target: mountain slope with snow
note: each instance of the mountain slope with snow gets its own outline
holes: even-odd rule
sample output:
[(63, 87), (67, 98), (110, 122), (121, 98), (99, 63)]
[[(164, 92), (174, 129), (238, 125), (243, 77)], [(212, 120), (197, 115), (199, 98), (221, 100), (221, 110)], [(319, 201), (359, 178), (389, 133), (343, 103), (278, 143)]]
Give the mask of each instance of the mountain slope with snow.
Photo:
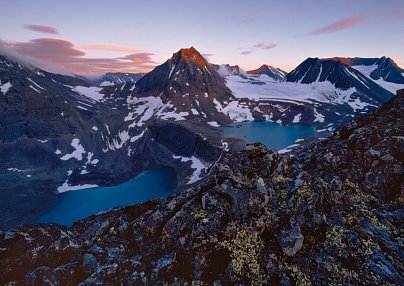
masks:
[(258, 68), (258, 69), (247, 71), (247, 74), (252, 75), (266, 75), (271, 78), (275, 81), (281, 81), (285, 79), (285, 77), (287, 74), (286, 72), (278, 68), (272, 67), (274, 66), (266, 65), (265, 64)]

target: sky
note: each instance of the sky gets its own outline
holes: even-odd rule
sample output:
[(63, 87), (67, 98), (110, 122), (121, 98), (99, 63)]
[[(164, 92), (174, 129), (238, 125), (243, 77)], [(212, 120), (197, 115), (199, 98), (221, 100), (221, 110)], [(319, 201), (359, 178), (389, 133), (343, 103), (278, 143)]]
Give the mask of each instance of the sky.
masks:
[(62, 1), (48, 0), (0, 0), (2, 14), (0, 18), (0, 53), (10, 54), (27, 60), (35, 65), (53, 72), (71, 72), (81, 74), (98, 74), (109, 71), (146, 72), (170, 58), (179, 49), (193, 46), (212, 63), (238, 65), (246, 70), (255, 69), (264, 63), (290, 71), (308, 57), (391, 57), (399, 66), (404, 67), (404, 0), (341, 0), (335, 1), (313, 0), (206, 0), (202, 1), (190, 0), (79, 0)]

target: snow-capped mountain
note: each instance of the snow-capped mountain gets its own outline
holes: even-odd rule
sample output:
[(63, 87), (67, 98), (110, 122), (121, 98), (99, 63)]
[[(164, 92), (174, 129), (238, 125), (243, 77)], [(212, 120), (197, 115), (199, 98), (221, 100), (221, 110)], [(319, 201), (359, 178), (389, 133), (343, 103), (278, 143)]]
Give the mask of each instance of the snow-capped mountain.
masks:
[(249, 107), (250, 111), (255, 111), (254, 118), (260, 117), (283, 124), (311, 124), (324, 126), (328, 128), (336, 123), (345, 121), (349, 117), (359, 113), (365, 113), (380, 105), (392, 97), (393, 93), (386, 90), (374, 81), (355, 69), (339, 61), (328, 59), (308, 58), (286, 76), (284, 81), (277, 82), (266, 76), (255, 76), (243, 77), (230, 75), (226, 77), (226, 82), (235, 97)]
[(92, 85), (99, 86), (106, 86), (117, 85), (127, 83), (135, 83), (145, 74), (137, 73), (128, 73), (117, 72), (113, 73), (107, 73), (98, 78), (94, 79), (87, 79)]
[(354, 68), (358, 70), (367, 76), (376, 81), (381, 80), (388, 82), (399, 84), (404, 84), (404, 69), (400, 68), (391, 58), (382, 56), (384, 57), (378, 58), (361, 58), (357, 57), (353, 58), (344, 58), (340, 57), (330, 58), (330, 60), (339, 61)]
[(307, 84), (311, 84), (317, 82), (329, 82), (339, 89), (346, 90), (351, 89), (353, 94), (354, 92), (360, 97), (363, 102), (366, 99), (369, 103), (380, 104), (385, 102), (393, 96), (393, 95), (365, 76), (361, 73), (340, 61), (336, 61), (327, 59), (308, 58), (295, 69), (286, 76), (286, 81)]
[(276, 68), (272, 66), (264, 64), (260, 67), (254, 70), (247, 71), (247, 74), (252, 75), (265, 75), (271, 78), (276, 81), (280, 81), (284, 80), (284, 79), (287, 74), (288, 73), (278, 68)]
[(221, 76), (224, 77), (231, 75), (233, 75), (246, 76), (246, 72), (241, 68), (237, 65), (234, 65), (232, 66), (228, 64), (224, 64), (220, 65), (212, 64), (212, 65)]
[(228, 105), (233, 99), (233, 95), (226, 85), (224, 80), (215, 69), (214, 67), (207, 62), (195, 48), (192, 47), (188, 49), (182, 49), (173, 55), (170, 59), (147, 74), (137, 82), (135, 92), (135, 99), (140, 100), (151, 99), (155, 105), (156, 100), (159, 105), (165, 105), (159, 109), (158, 113), (167, 119), (171, 117), (176, 118), (191, 117), (204, 118), (208, 121), (231, 122), (228, 117), (224, 115), (221, 109), (223, 105)]

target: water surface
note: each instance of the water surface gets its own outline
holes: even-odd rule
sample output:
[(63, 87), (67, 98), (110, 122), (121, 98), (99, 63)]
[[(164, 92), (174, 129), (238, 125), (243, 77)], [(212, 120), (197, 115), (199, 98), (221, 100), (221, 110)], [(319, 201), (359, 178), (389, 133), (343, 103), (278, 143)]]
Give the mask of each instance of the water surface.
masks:
[(60, 194), (58, 201), (55, 206), (34, 220), (32, 223), (57, 223), (63, 225), (70, 226), (76, 221), (94, 214), (114, 207), (130, 205), (147, 201), (152, 199), (166, 197), (172, 194), (177, 184), (177, 179), (174, 170), (170, 168), (163, 168), (157, 170), (146, 172), (122, 184), (109, 187), (101, 187), (67, 192)]
[(313, 135), (317, 132), (314, 127), (305, 125), (285, 126), (276, 123), (265, 121), (253, 121), (249, 122), (238, 123), (235, 127), (228, 127), (224, 128), (224, 134), (226, 135), (244, 139), (250, 143), (260, 142), (264, 144), (268, 147), (277, 150), (285, 148), (293, 144), (298, 139)]

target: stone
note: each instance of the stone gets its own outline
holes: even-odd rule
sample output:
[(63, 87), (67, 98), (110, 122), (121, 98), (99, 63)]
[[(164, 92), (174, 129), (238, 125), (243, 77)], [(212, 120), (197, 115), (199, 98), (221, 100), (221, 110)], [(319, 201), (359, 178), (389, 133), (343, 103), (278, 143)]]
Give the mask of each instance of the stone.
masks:
[(290, 229), (282, 231), (279, 238), (279, 242), (281, 246), (283, 251), (289, 256), (295, 256), (297, 252), (301, 249), (303, 245), (304, 237), (301, 232), (299, 225), (296, 225)]

